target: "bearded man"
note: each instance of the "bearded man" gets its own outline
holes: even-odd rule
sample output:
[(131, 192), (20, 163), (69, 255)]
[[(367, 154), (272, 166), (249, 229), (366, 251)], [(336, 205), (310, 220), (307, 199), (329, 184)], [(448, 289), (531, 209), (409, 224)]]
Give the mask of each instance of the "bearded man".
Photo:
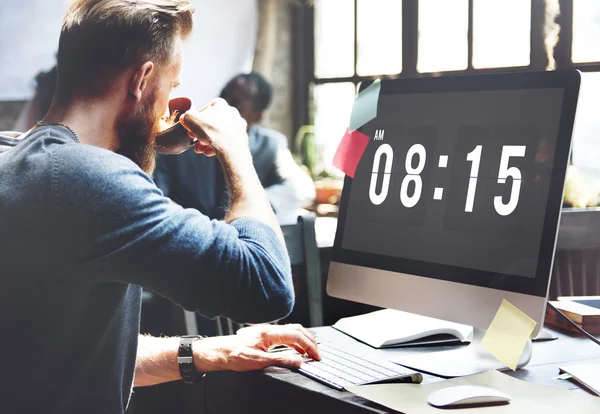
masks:
[(154, 165), (154, 142), (160, 118), (166, 111), (170, 92), (179, 82), (183, 42), (192, 30), (192, 9), (188, 0), (79, 0), (72, 2), (63, 22), (58, 51), (58, 82), (50, 111), (36, 126), (16, 140), (0, 136), (2, 148), (13, 147), (0, 155), (0, 258), (2, 279), (0, 302), (3, 406), (7, 412), (82, 413), (124, 413), (133, 387), (183, 379), (190, 382), (213, 370), (255, 370), (271, 365), (299, 367), (302, 358), (286, 353), (267, 353), (271, 345), (283, 344), (319, 359), (315, 339), (301, 326), (269, 326), (256, 329), (252, 335), (205, 338), (153, 338), (138, 335), (142, 286), (160, 294), (187, 308), (211, 317), (224, 315), (240, 322), (263, 322), (282, 318), (292, 310), (294, 300), (289, 261), (278, 224), (252, 165), (245, 122), (225, 101), (217, 99), (199, 111), (187, 112), (180, 121), (191, 136), (199, 138), (194, 151), (219, 158), (233, 199), (224, 221), (212, 221), (197, 211), (176, 206), (163, 196), (150, 178)]

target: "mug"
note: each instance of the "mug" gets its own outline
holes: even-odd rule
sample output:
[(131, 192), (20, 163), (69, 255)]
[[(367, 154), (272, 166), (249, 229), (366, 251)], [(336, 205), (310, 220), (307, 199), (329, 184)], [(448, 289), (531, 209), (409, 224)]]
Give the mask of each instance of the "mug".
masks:
[(196, 142), (198, 138), (192, 138), (188, 135), (188, 131), (178, 122), (181, 115), (192, 108), (192, 103), (191, 99), (184, 97), (173, 98), (169, 102), (169, 114), (172, 115), (174, 111), (177, 111), (174, 124), (167, 129), (158, 133), (155, 142), (155, 151), (161, 154), (176, 155), (184, 152), (193, 146)]

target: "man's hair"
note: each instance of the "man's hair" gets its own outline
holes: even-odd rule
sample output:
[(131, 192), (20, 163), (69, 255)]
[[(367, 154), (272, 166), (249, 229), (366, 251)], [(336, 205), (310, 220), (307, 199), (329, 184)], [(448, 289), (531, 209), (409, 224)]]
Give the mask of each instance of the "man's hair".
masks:
[(38, 112), (36, 115), (36, 119), (42, 119), (47, 113), (51, 105), (54, 93), (55, 93), (57, 78), (57, 68), (55, 64), (49, 71), (41, 71), (35, 76), (36, 88), (33, 101), (35, 101)]
[(172, 57), (173, 45), (177, 35), (185, 38), (191, 33), (193, 25), (192, 17), (193, 8), (188, 0), (74, 0), (65, 16), (60, 37), (58, 55), (58, 99), (68, 99), (74, 96), (92, 96), (102, 94), (110, 84), (123, 70), (146, 61), (152, 61), (158, 65), (168, 63)]
[(255, 110), (258, 112), (262, 112), (266, 110), (270, 103), (272, 98), (272, 88), (268, 81), (261, 75), (256, 72), (252, 72), (241, 76), (243, 76), (255, 85), (256, 89), (256, 92), (254, 96)]
[(272, 96), (272, 88), (270, 84), (263, 76), (256, 72), (252, 72), (245, 74), (240, 74), (231, 79), (223, 89), (220, 96), (227, 101), (229, 101), (230, 88), (242, 87), (248, 95), (248, 99), (253, 101), (256, 112), (264, 112), (271, 102)]

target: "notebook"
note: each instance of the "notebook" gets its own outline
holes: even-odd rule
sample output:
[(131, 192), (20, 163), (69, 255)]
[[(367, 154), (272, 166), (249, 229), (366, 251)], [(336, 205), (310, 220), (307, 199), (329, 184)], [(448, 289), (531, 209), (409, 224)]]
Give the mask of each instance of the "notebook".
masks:
[(561, 366), (559, 371), (567, 373), (572, 376), (574, 380), (575, 380), (600, 397), (600, 363), (589, 363), (587, 364), (577, 364)]
[(342, 318), (333, 325), (334, 328), (354, 338), (375, 348), (424, 345), (446, 343), (457, 343), (470, 342), (472, 338), (473, 327), (469, 326), (391, 309), (384, 309), (365, 314), (351, 317)]

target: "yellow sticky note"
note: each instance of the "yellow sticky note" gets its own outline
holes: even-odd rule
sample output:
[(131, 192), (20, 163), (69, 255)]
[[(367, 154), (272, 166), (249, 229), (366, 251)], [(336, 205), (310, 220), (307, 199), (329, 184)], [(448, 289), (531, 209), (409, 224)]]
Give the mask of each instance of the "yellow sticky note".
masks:
[(536, 325), (535, 321), (509, 302), (503, 299), (499, 309), (482, 340), (481, 345), (500, 361), (513, 370), (516, 370), (519, 359), (523, 351), (527, 341), (530, 337)]

